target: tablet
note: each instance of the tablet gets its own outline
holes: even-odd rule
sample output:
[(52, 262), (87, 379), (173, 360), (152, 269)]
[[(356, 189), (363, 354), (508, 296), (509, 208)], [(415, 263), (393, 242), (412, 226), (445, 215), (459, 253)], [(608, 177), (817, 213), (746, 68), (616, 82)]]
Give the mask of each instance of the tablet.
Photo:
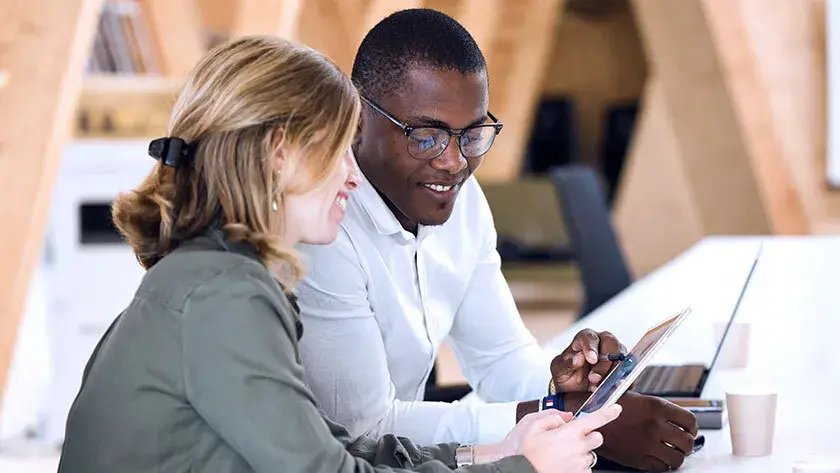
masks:
[(621, 397), (644, 370), (664, 343), (691, 312), (691, 308), (687, 307), (676, 315), (648, 330), (645, 334), (621, 362), (614, 367), (576, 413), (574, 417), (581, 417), (613, 404)]

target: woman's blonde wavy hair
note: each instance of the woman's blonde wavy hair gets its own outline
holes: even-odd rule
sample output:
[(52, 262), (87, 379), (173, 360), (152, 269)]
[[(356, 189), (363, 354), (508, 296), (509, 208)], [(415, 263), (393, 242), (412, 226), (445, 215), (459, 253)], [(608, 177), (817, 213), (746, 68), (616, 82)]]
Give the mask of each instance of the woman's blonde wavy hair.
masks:
[[(320, 53), (306, 46), (274, 37), (260, 36), (241, 38), (214, 48), (192, 70), (173, 108), (167, 134), (195, 144), (194, 160), (175, 169), (159, 162), (138, 188), (117, 197), (112, 208), (114, 222), (144, 268), (151, 268), (182, 241), (199, 235), (218, 219), (228, 241), (252, 243), (267, 266), (277, 269), (278, 264), (287, 270), (274, 273), (283, 283), (294, 284), (302, 272), (294, 250), (283, 245), (283, 200), (286, 195), (306, 192), (325, 179), (348, 150), (355, 132), (360, 110), (359, 94), (349, 78), (332, 62)], [(281, 171), (276, 170), (275, 151), (281, 140), (285, 149), (297, 150), (293, 155), (285, 154)]]

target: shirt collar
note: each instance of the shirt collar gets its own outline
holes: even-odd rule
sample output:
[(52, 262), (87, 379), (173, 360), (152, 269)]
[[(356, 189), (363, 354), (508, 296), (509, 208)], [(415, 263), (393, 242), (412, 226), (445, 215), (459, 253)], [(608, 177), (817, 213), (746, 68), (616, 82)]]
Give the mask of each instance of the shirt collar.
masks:
[(371, 221), (379, 233), (385, 235), (391, 235), (399, 233), (404, 230), (399, 222), (377, 191), (362, 173), (359, 187), (356, 191), (360, 205)]
[[(358, 202), (371, 221), (374, 226), (380, 234), (387, 235), (400, 235), (406, 240), (414, 240), (415, 236), (404, 229), (384, 200), (365, 176), (361, 173), (359, 188), (355, 191)], [(418, 230), (417, 239), (421, 240), (434, 232), (435, 226), (429, 226), (419, 225)]]

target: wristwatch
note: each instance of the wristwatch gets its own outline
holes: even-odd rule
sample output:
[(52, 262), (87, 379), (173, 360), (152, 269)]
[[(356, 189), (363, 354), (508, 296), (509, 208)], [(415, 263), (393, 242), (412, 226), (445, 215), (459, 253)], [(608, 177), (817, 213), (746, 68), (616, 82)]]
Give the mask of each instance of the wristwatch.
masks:
[(456, 467), (460, 468), (473, 465), (474, 461), (474, 447), (470, 446), (468, 447), (457, 447), (455, 457), (456, 463)]

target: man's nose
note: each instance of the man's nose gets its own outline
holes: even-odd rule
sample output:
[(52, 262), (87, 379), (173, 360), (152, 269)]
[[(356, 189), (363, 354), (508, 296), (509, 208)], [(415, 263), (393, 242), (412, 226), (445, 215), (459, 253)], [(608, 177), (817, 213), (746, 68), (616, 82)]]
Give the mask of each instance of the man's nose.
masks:
[(436, 169), (447, 172), (450, 174), (456, 174), (462, 171), (467, 165), (467, 160), (461, 153), (459, 145), (457, 141), (457, 137), (452, 137), (447, 147), (441, 155), (432, 160), (431, 165)]

